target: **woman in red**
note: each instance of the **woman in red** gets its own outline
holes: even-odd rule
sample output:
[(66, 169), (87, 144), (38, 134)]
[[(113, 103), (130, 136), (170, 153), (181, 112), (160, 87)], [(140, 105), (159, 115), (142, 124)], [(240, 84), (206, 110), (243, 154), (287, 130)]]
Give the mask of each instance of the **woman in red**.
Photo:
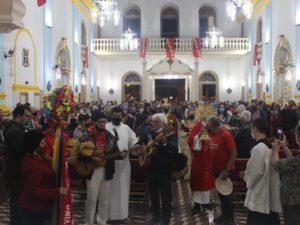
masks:
[(42, 132), (35, 130), (30, 130), (25, 134), (24, 139), (25, 150), (27, 154), (26, 155), (23, 160), (21, 168), (21, 172), (23, 183), (23, 188), (20, 199), (20, 206), (22, 210), (22, 220), (24, 225), (39, 225), (44, 224), (46, 216), (48, 211), (53, 205), (55, 201), (59, 196), (61, 194), (67, 194), (67, 188), (56, 188), (56, 174), (52, 169), (48, 162), (45, 161), (41, 155), (40, 149), (44, 149), (45, 143), (44, 135)]
[(214, 186), (214, 177), (211, 171), (210, 157), (209, 138), (202, 124), (202, 122), (198, 122), (192, 130), (188, 138), (188, 144), (192, 154), (191, 172), (190, 179), (190, 184), (192, 192), (192, 198), (194, 205), (192, 212), (194, 214), (203, 212), (203, 208), (210, 210), (212, 210), (210, 203), (209, 205), (210, 199), (210, 191)]

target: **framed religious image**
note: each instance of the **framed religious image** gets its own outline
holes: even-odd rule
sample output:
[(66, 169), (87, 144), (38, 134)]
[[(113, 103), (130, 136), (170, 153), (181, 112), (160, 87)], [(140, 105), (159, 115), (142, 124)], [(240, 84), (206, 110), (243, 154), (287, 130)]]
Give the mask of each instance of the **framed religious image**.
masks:
[(21, 104), (24, 104), (28, 102), (28, 93), (22, 92), (20, 92), (19, 101)]
[(22, 64), (25, 68), (29, 67), (29, 49), (27, 49), (23, 48), (22, 53)]

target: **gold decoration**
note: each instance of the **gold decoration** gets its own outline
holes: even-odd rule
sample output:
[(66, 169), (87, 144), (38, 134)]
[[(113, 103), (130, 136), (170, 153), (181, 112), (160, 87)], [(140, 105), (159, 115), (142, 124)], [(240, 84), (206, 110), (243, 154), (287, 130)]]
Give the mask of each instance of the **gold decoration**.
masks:
[(169, 99), (167, 98), (163, 98), (162, 103), (162, 105), (160, 106), (165, 107), (170, 107)]
[[(206, 122), (207, 118), (210, 116), (217, 115), (216, 110), (212, 107), (214, 106), (206, 104), (204, 105), (200, 105), (196, 110), (196, 117), (198, 120)], [(205, 129), (203, 133), (201, 132), (198, 134), (200, 135), (199, 137), (200, 141), (206, 140), (206, 141), (210, 140), (210, 139)]]
[(201, 121), (206, 121), (209, 116), (217, 115), (216, 110), (212, 107), (214, 106), (206, 104), (204, 105), (200, 105), (196, 110), (196, 118)]

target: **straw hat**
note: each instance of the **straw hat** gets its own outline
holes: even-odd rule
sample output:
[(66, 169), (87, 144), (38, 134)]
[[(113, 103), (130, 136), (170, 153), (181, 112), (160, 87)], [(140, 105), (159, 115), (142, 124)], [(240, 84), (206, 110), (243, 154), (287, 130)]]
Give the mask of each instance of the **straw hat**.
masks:
[(215, 186), (218, 192), (223, 195), (230, 195), (232, 193), (233, 189), (233, 185), (230, 179), (228, 178), (225, 180), (224, 180), (220, 177), (218, 177), (215, 181)]

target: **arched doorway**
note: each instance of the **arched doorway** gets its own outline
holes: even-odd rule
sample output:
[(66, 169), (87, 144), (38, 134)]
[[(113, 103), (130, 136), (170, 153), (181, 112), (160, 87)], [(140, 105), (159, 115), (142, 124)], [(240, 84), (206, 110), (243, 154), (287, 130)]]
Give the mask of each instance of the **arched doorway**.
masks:
[(140, 76), (135, 72), (129, 72), (124, 75), (124, 76), (122, 84), (122, 99), (125, 100), (132, 100), (141, 101), (141, 88), (142, 84)]
[(219, 94), (218, 82), (218, 78), (216, 74), (214, 72), (208, 71), (206, 71), (202, 73), (199, 78), (199, 90), (200, 97), (199, 95), (199, 100), (207, 101), (211, 102), (212, 101), (218, 100)]

